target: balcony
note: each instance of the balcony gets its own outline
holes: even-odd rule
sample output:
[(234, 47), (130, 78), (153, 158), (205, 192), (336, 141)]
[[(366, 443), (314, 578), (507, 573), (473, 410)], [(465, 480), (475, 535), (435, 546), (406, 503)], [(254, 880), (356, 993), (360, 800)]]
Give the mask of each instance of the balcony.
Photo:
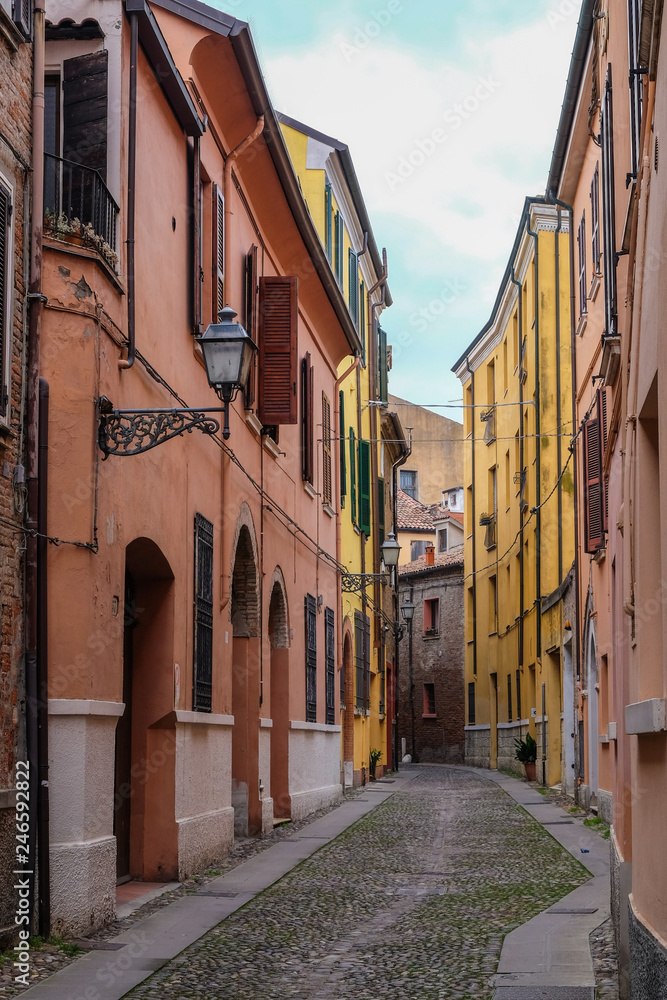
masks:
[(117, 219), (119, 208), (98, 171), (47, 153), (45, 157), (44, 200), (44, 233), (71, 245), (80, 245), (96, 251), (99, 255), (114, 271), (118, 272), (117, 231)]

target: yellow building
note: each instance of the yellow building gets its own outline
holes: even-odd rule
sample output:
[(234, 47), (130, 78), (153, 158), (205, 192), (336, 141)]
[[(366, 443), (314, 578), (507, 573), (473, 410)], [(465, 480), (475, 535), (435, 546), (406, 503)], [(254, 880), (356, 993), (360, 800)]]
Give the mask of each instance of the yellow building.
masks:
[(514, 755), (514, 739), (529, 731), (538, 743), (537, 776), (539, 782), (571, 789), (574, 776), (574, 676), (572, 640), (575, 608), (574, 480), (569, 448), (572, 437), (571, 316), (568, 214), (538, 198), (526, 200), (513, 250), (489, 321), (453, 368), (463, 385), (465, 469), (466, 683), (466, 761), (479, 766), (520, 769)]
[[(323, 452), (340, 456), (330, 482), (329, 510), (339, 521), (339, 562), (343, 565), (341, 605), (337, 627), (341, 701), (341, 756), (344, 785), (358, 785), (367, 781), (371, 749), (382, 751), (377, 774), (390, 764), (393, 677), (387, 678), (386, 652), (387, 624), (394, 617), (393, 602), (376, 577), (382, 572), (381, 551), (385, 529), (385, 492), (391, 490), (391, 468), (385, 472), (378, 413), (387, 405), (387, 338), (379, 323), (380, 312), (392, 302), (387, 282), (385, 253), (379, 254), (347, 145), (280, 114), (283, 135), (308, 208), (327, 253), (334, 278), (342, 288), (364, 349), (360, 358), (349, 357), (338, 369), (338, 390), (331, 412), (314, 421), (322, 429)], [(331, 444), (337, 435), (341, 447), (332, 449)]]

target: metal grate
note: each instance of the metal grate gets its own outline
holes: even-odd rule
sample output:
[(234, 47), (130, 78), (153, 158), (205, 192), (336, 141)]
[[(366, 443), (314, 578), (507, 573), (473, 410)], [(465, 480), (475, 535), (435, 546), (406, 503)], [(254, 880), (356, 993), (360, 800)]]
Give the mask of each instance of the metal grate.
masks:
[(213, 634), (213, 525), (199, 513), (195, 515), (195, 584), (194, 601), (193, 710), (198, 711), (212, 711), (212, 656)]

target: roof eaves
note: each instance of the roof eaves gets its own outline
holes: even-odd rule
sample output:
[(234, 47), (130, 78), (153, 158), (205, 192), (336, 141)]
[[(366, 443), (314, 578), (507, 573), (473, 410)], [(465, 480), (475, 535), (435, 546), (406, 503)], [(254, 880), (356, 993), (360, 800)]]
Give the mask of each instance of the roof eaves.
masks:
[(247, 22), (240, 22), (235, 18), (196, 0), (152, 0), (153, 3), (205, 28), (227, 37), (238, 23), (245, 24)]

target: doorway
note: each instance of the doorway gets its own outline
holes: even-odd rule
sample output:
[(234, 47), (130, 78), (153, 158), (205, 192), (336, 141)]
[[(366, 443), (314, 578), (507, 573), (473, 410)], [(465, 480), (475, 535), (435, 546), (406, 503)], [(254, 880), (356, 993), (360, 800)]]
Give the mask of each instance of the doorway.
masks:
[(123, 715), (118, 719), (116, 730), (115, 756), (114, 813), (113, 833), (116, 838), (117, 852), (117, 884), (127, 881), (131, 878), (130, 869), (131, 771), (132, 697), (132, 668), (133, 630), (136, 625), (136, 600), (134, 583), (130, 574), (126, 571), (125, 580), (125, 588), (123, 636), (123, 685), (122, 698), (125, 708)]
[(272, 721), (271, 738), (271, 794), (273, 799), (274, 819), (291, 819), (291, 800), (289, 792), (289, 633), (286, 601), (283, 589), (277, 580), (272, 589), (269, 608), (270, 668), (270, 700)]

